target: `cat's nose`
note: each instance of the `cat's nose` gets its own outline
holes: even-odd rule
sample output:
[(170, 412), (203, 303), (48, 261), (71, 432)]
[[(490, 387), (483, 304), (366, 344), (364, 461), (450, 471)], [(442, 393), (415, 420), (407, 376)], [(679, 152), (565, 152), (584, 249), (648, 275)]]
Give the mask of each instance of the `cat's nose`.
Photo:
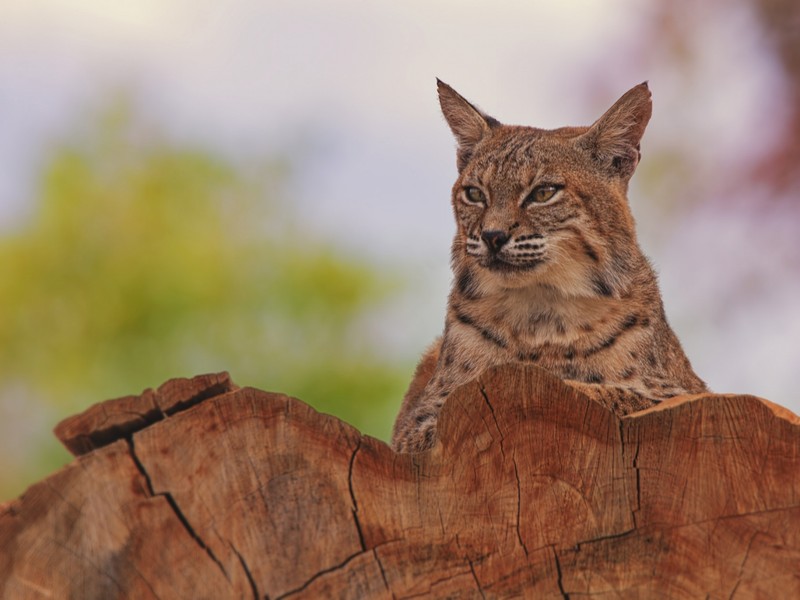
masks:
[(490, 230), (481, 232), (481, 238), (487, 246), (492, 252), (498, 252), (509, 239), (509, 237), (503, 230)]

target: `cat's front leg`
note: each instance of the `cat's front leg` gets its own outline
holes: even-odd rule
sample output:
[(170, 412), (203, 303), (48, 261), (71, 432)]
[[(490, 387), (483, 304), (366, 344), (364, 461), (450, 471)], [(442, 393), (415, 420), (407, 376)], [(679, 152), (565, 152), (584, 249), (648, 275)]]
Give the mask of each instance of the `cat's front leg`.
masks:
[(436, 428), (440, 411), (448, 396), (457, 388), (475, 379), (488, 368), (503, 362), (504, 357), (486, 347), (486, 342), (473, 339), (464, 344), (464, 338), (473, 336), (469, 331), (460, 331), (456, 328), (450, 328), (443, 339), (438, 341), (426, 352), (419, 364), (413, 380), (405, 396), (395, 424), (392, 439), (392, 447), (399, 452), (420, 452), (432, 447), (436, 438)]
[(655, 406), (660, 400), (650, 397), (632, 388), (613, 385), (587, 383), (571, 380), (565, 380), (564, 382), (591, 399), (611, 410), (619, 417)]

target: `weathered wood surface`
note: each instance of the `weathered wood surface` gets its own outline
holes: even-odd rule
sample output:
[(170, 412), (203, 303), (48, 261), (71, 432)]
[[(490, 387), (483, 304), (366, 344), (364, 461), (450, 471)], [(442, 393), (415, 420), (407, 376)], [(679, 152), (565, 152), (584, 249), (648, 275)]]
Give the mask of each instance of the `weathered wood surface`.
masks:
[(231, 381), (227, 372), (197, 376), (191, 379), (180, 378), (168, 381), (155, 390), (148, 389), (138, 396), (133, 395), (106, 401), (92, 406), (84, 412), (66, 419), (57, 425), (54, 433), (73, 455), (78, 456), (132, 434), (168, 416), (186, 409), (206, 399), (239, 389)]
[(70, 464), (0, 508), (0, 598), (504, 598), (508, 597), (709, 598), (800, 598), (800, 420), (788, 411), (755, 397), (710, 395), (677, 399), (621, 420), (543, 371), (506, 366), (461, 389), (448, 400), (442, 418), (440, 443), (427, 454), (397, 455), (381, 442), (292, 398), (232, 385), (225, 374), (170, 382), (156, 391), (99, 405), (57, 427), (58, 435), (79, 456)]

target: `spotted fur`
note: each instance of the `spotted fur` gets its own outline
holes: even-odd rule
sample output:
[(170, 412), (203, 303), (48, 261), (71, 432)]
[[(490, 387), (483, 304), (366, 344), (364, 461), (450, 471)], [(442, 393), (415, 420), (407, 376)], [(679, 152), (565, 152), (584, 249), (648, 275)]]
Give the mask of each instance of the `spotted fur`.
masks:
[(437, 83), (442, 111), (456, 138), (458, 177), (451, 192), (457, 230), (452, 247), (453, 286), (450, 293), (443, 336), (424, 354), (395, 422), (392, 444), (397, 451), (421, 451), (434, 444), (438, 414), (447, 396), (457, 387), (473, 379), (489, 367), (514, 362), (541, 366), (621, 415), (640, 410), (674, 395), (708, 390), (694, 372), (665, 316), (655, 274), (639, 247), (627, 198), (628, 182), (640, 159), (639, 143), (651, 114), (651, 96), (646, 82), (629, 90), (592, 126), (545, 130), (529, 127), (503, 125), (479, 111), (445, 83)]

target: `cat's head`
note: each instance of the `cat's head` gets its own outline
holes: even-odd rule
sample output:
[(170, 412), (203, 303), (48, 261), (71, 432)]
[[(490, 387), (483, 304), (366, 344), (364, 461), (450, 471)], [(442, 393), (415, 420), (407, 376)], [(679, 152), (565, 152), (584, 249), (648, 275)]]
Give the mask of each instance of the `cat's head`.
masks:
[(455, 271), (467, 269), (486, 286), (519, 287), (534, 283), (558, 287), (565, 293), (578, 296), (615, 296), (621, 294), (632, 255), (640, 255), (626, 195), (628, 182), (640, 159), (639, 144), (651, 114), (651, 96), (646, 82), (631, 89), (591, 126), (545, 130), (532, 127), (508, 126), (483, 113), (447, 85), (438, 80), (440, 105), (458, 144), (457, 155), (458, 178), (453, 188), (452, 199), (458, 228), (453, 249)]

